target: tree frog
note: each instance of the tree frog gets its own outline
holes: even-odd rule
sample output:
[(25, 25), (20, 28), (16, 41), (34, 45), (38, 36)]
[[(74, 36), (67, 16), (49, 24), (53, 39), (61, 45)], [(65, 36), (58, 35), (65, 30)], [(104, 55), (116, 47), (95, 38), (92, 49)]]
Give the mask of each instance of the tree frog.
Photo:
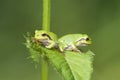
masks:
[(57, 40), (57, 35), (52, 32), (41, 30), (35, 30), (34, 41), (46, 47), (46, 48), (50, 48), (49, 49), (54, 47), (57, 46), (57, 42), (56, 44)]
[(79, 52), (82, 52), (77, 48), (81, 46), (86, 46), (92, 43), (91, 40), (91, 38), (86, 34), (69, 34), (67, 35), (66, 35), (62, 37), (59, 39), (58, 40), (59, 44), (59, 48), (61, 52), (65, 52), (63, 51), (68, 50)]

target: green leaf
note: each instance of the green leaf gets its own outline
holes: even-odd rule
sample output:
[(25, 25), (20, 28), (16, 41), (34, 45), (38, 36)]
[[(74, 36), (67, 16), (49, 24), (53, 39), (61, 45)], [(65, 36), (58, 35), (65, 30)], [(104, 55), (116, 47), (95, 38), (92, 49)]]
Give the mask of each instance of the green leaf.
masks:
[(40, 57), (40, 56), (45, 57), (48, 59), (48, 60), (61, 75), (63, 76), (64, 80), (90, 80), (90, 77), (93, 70), (92, 65), (93, 53), (90, 51), (89, 51), (86, 53), (81, 53), (81, 54), (76, 52), (68, 51), (67, 50), (64, 54), (55, 49), (48, 49), (37, 44), (32, 41), (31, 37), (27, 37), (26, 40), (26, 45), (27, 47), (30, 51), (31, 53), (32, 51), (31, 56), (35, 56), (33, 57), (32, 57), (34, 61), (38, 61)]
[(93, 53), (90, 51), (86, 52), (88, 53), (81, 53), (81, 54), (74, 52), (66, 52), (65, 58), (67, 62), (69, 65), (71, 71), (74, 77), (74, 80), (90, 80), (91, 74), (93, 70), (92, 65), (93, 57)]

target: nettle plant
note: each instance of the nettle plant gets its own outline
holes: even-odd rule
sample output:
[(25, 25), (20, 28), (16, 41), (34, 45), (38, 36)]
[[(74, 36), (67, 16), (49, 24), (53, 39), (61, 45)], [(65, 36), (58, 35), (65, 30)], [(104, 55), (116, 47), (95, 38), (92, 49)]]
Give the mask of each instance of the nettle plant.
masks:
[[(50, 0), (43, 0), (43, 30), (35, 30), (34, 35), (32, 35), (29, 33), (27, 33), (26, 39), (26, 43), (25, 43), (27, 48), (28, 48), (30, 52), (30, 57), (34, 60), (32, 61), (38, 62), (42, 62), (42, 80), (47, 80), (47, 69), (48, 63), (51, 63), (56, 70), (62, 75), (64, 80), (90, 80), (91, 76), (91, 74), (93, 71), (92, 65), (93, 59), (93, 55), (94, 55), (90, 50), (86, 52), (81, 51), (78, 47), (90, 45), (92, 42), (91, 43), (91, 38), (86, 34), (79, 34), (81, 33), (75, 34), (69, 34), (65, 35), (60, 38), (58, 38), (56, 34), (50, 31)], [(38, 61), (41, 60), (42, 57), (42, 61)]]

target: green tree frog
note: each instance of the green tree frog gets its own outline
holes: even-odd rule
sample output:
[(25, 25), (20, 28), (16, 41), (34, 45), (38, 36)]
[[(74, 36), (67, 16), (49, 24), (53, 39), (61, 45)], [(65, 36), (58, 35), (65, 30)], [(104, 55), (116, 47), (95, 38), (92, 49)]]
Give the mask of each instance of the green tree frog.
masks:
[(49, 48), (49, 49), (57, 46), (57, 42), (56, 44), (57, 40), (57, 35), (52, 32), (41, 30), (35, 30), (34, 41), (42, 45), (47, 48)]
[(61, 52), (64, 52), (65, 50), (69, 50), (78, 52), (82, 52), (77, 48), (81, 46), (86, 46), (90, 44), (91, 44), (91, 38), (86, 34), (69, 34), (67, 35), (66, 35), (62, 37), (58, 40), (59, 44), (59, 48)]

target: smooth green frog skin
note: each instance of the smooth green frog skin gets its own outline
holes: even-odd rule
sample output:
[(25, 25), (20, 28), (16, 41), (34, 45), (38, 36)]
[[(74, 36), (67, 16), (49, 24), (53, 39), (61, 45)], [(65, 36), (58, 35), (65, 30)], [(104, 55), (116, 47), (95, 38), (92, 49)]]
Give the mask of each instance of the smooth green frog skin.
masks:
[(39, 43), (47, 48), (50, 48), (48, 49), (53, 48), (58, 44), (56, 44), (57, 40), (57, 35), (52, 32), (41, 30), (35, 30), (35, 33), (34, 38), (35, 42)]
[(59, 44), (60, 51), (63, 52), (67, 50), (75, 51), (78, 52), (82, 52), (76, 47), (85, 46), (86, 46), (92, 43), (91, 41), (91, 37), (90, 39), (89, 36), (86, 34), (70, 34), (66, 35), (62, 37), (58, 40)]

